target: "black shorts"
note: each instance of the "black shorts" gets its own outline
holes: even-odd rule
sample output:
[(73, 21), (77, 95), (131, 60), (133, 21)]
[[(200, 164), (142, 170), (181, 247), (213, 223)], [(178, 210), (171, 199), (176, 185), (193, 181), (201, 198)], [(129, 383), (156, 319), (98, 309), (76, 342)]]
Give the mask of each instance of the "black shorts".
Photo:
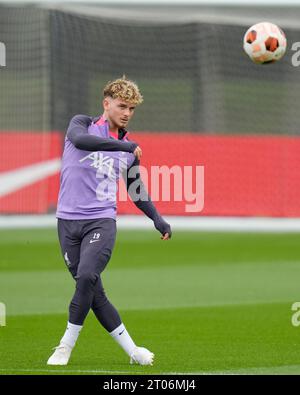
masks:
[(81, 220), (72, 220), (58, 219), (58, 233), (61, 249), (66, 265), (74, 278), (83, 273), (94, 273), (99, 275), (105, 268), (111, 256), (115, 241), (116, 235), (116, 220), (109, 218), (101, 218), (103, 219)]

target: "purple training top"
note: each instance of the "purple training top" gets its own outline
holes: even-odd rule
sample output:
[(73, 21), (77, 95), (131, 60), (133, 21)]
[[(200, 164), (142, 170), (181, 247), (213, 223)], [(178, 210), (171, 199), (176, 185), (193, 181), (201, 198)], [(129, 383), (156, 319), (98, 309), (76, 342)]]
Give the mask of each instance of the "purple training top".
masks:
[[(133, 164), (135, 157), (132, 153), (121, 151), (87, 151), (76, 148), (67, 136), (62, 159), (62, 164), (58, 202), (56, 217), (62, 219), (77, 220), (86, 219), (109, 218), (115, 219), (117, 210), (116, 196), (118, 187), (117, 184), (122, 171), (129, 168)], [(109, 130), (108, 122), (101, 119), (100, 122), (92, 123), (88, 128), (88, 134), (98, 136), (104, 138), (111, 138)]]

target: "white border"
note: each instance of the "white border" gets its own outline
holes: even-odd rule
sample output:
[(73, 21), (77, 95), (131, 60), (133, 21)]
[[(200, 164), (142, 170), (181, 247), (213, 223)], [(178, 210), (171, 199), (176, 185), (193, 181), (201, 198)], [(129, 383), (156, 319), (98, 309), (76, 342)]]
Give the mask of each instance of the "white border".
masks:
[(85, 5), (94, 4), (98, 4), (107, 5), (114, 4), (133, 5), (131, 4), (140, 5), (150, 5), (154, 4), (159, 5), (169, 4), (184, 5), (186, 6), (191, 5), (230, 5), (249, 6), (258, 5), (256, 6), (264, 5), (281, 6), (292, 5), (299, 6), (299, 0), (252, 0), (250, 4), (248, 1), (242, 0), (174, 0), (51, 0), (0, 0), (0, 3), (15, 3), (19, 4), (23, 3), (40, 4), (60, 4), (62, 3), (71, 5), (75, 3)]

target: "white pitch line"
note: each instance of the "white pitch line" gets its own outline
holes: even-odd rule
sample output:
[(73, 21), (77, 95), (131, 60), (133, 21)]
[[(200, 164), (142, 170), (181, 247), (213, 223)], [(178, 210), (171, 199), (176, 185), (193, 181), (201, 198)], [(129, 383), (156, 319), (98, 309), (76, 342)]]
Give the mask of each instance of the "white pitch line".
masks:
[(58, 369), (0, 369), (0, 372), (45, 372), (66, 373), (96, 373), (115, 374), (131, 374), (135, 372), (129, 371), (119, 371), (99, 370), (62, 370)]
[[(120, 371), (98, 370), (62, 370), (58, 368), (59, 369), (0, 369), (0, 372), (44, 372), (51, 373), (49, 372), (58, 373), (94, 373), (115, 374), (140, 374), (140, 373), (144, 374), (146, 372), (128, 371)], [(149, 374), (162, 375), (204, 375), (223, 374), (227, 374), (224, 372), (217, 372), (203, 371), (201, 372), (152, 372)]]
[(253, 367), (220, 371), (211, 371), (189, 372), (158, 372), (152, 371), (148, 373), (135, 371), (131, 371), (91, 370), (79, 370), (53, 369), (0, 369), (0, 372), (22, 372), (26, 373), (30, 372), (59, 373), (80, 373), (119, 374), (128, 374), (133, 375), (137, 374), (162, 375), (238, 375), (245, 374), (254, 375), (258, 373), (265, 374), (267, 370), (267, 374), (279, 374), (278, 369), (299, 369), (299, 375), (300, 373), (300, 365), (281, 365), (279, 366), (257, 367)]
[[(0, 372), (33, 372), (56, 373), (92, 373), (115, 374), (128, 374), (132, 375), (137, 374), (143, 374), (146, 372), (128, 371), (120, 371), (98, 370), (62, 370), (58, 369), (0, 369)], [(204, 375), (223, 374), (227, 374), (224, 372), (215, 372), (203, 371), (201, 372), (149, 372), (149, 374), (153, 375)]]

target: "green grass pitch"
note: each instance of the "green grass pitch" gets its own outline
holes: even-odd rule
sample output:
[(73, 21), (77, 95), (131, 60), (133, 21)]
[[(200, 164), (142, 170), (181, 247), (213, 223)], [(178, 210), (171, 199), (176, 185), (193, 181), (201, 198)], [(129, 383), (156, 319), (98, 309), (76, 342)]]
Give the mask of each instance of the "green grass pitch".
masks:
[(0, 230), (0, 302), (5, 303), (7, 311), (6, 326), (0, 327), (0, 374), (157, 374), (170, 373), (222, 374), (300, 374), (300, 328), (292, 325), (292, 304), (300, 299), (300, 234), (257, 234), (186, 232), (176, 232), (171, 241), (162, 242), (157, 231), (119, 231), (112, 258), (103, 275), (103, 280), (107, 295), (119, 311), (128, 330), (138, 345), (145, 346), (155, 353), (155, 364), (151, 367), (129, 365), (129, 359), (99, 324), (94, 315), (90, 312), (68, 365), (63, 367), (47, 367), (46, 361), (62, 336), (66, 326), (68, 305), (74, 291), (74, 283), (64, 264), (60, 252), (55, 229), (24, 230)]

